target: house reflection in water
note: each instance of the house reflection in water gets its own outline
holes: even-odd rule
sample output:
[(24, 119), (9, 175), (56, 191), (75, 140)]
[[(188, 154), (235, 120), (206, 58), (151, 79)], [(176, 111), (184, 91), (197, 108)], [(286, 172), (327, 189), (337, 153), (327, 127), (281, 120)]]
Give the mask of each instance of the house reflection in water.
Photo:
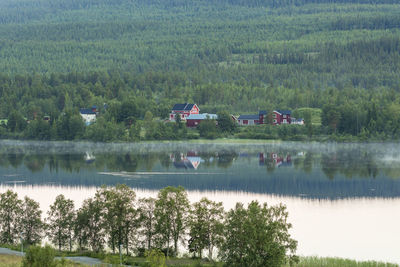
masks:
[(172, 160), (174, 166), (179, 169), (193, 169), (197, 170), (197, 169), (201, 162), (203, 162), (203, 161), (200, 156), (197, 155), (197, 152), (193, 151), (190, 151), (185, 154), (183, 153), (182, 152), (178, 158), (173, 154), (170, 155), (170, 159)]
[(284, 156), (281, 156), (276, 153), (270, 153), (268, 158), (267, 159), (265, 153), (259, 153), (259, 164), (260, 166), (264, 166), (266, 163), (267, 160), (270, 165), (271, 163), (276, 167), (292, 166), (291, 156), (288, 154)]

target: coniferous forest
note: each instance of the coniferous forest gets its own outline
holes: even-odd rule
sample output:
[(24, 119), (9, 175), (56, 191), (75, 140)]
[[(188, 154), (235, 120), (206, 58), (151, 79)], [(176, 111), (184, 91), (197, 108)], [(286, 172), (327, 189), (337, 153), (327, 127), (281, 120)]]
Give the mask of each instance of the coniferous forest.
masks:
[[(79, 0), (36, 0), (0, 0), (0, 130), (0, 137), (49, 140), (66, 140), (85, 139), (97, 141), (125, 141), (196, 138), (200, 137), (213, 138), (221, 135), (257, 138), (279, 138), (285, 135), (308, 138), (315, 136), (351, 136), (357, 138), (396, 139), (400, 138), (400, 7), (395, 0), (195, 0)], [(207, 129), (192, 131), (178, 125), (163, 123), (174, 103), (197, 103), (202, 112), (238, 114), (253, 113), (259, 110), (290, 109), (298, 116), (306, 117), (306, 127), (256, 127), (244, 129), (214, 129), (211, 123)], [(96, 123), (86, 127), (79, 116), (79, 108), (86, 108), (97, 105), (100, 113)]]

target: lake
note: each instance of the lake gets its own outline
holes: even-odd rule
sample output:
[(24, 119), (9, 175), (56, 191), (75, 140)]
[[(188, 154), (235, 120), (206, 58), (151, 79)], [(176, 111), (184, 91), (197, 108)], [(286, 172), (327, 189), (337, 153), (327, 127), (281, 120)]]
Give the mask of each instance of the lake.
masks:
[(136, 190), (138, 197), (156, 196), (158, 190), (169, 185), (185, 187), (192, 203), (203, 197), (223, 202), (226, 210), (232, 208), (236, 202), (249, 203), (252, 199), (270, 204), (285, 203), (289, 212), (289, 221), (293, 224), (292, 235), (298, 242), (298, 255), (334, 256), (362, 260), (380, 260), (400, 263), (399, 245), (400, 229), (398, 225), (400, 218), (400, 144), (330, 144), (290, 142), (257, 143), (191, 143), (179, 142), (124, 144), (110, 144), (69, 142), (49, 142), (1, 141), (0, 146), (0, 193), (12, 188), (21, 198), (26, 195), (38, 201), (45, 212), (59, 193), (74, 200), (78, 208), (85, 198), (91, 197), (101, 185), (127, 184)]

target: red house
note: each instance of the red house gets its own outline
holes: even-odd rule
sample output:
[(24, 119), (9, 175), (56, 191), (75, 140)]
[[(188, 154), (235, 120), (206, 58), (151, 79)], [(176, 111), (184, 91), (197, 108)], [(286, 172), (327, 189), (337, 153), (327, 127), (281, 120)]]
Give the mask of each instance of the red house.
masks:
[(266, 124), (267, 122), (267, 111), (263, 110), (261, 110), (257, 116), (257, 114), (251, 115), (240, 115), (237, 121), (239, 125), (251, 125)]
[(185, 104), (175, 104), (172, 109), (170, 114), (169, 119), (171, 121), (175, 121), (176, 116), (179, 114), (182, 120), (185, 121), (188, 116), (192, 114), (199, 114), (199, 109), (197, 105), (195, 104), (183, 103)]
[(289, 110), (274, 110), (272, 115), (273, 119), (273, 123), (274, 125), (281, 124), (290, 124), (291, 122), (291, 111)]

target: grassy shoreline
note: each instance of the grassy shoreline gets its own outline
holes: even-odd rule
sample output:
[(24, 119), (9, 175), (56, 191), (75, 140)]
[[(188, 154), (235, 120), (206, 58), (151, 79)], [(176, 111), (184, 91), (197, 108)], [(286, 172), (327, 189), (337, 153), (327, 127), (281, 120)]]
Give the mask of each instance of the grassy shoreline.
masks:
[[(300, 257), (300, 260), (298, 264), (294, 265), (296, 267), (397, 267), (400, 265), (393, 263), (389, 263), (374, 261), (359, 261), (348, 259), (340, 258), (322, 257), (310, 256), (308, 257)], [(222, 264), (218, 263), (214, 265), (210, 263), (204, 262), (199, 262), (199, 260), (186, 258), (179, 258), (177, 259), (173, 259), (167, 260), (167, 266), (174, 267), (207, 266), (222, 266)], [(17, 267), (21, 266), (22, 262), (22, 257), (18, 256), (10, 255), (0, 254), (0, 266), (9, 267)], [(144, 266), (145, 258), (140, 258), (132, 257), (139, 266)], [(68, 261), (67, 266), (86, 266), (88, 265), (79, 264)], [(289, 267), (288, 265), (283, 267)], [(118, 257), (117, 255), (114, 256)]]

